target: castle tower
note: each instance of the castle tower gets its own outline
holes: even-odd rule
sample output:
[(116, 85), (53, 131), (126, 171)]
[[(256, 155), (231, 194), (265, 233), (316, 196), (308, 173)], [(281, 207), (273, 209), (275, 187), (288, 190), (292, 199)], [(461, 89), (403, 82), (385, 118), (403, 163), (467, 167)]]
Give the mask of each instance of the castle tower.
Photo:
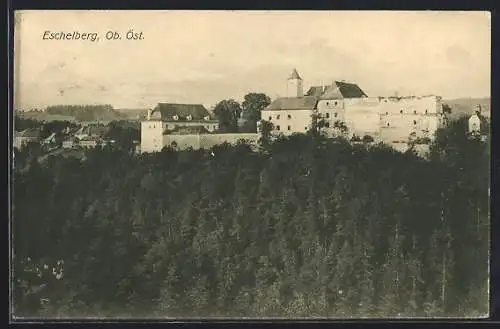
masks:
[(296, 69), (294, 69), (291, 74), (287, 81), (287, 97), (303, 97), (303, 81), (301, 77), (299, 75)]

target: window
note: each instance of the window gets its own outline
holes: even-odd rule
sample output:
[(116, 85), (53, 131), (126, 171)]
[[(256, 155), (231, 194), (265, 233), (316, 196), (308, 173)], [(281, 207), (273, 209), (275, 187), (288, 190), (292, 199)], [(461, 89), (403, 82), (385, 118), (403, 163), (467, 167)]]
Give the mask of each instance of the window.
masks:
[(338, 103), (336, 100), (334, 103), (335, 107)]
[(280, 131), (280, 126), (278, 124), (276, 127), (276, 130)]
[(427, 108), (425, 111), (425, 114), (429, 113), (428, 112)]
[(388, 121), (387, 126), (388, 128), (390, 125)]
[(291, 119), (292, 118), (290, 114), (288, 115), (288, 119)]
[(338, 115), (338, 113), (334, 113), (334, 114), (335, 119)]
[(326, 102), (327, 107), (329, 104), (329, 102)]
[(330, 117), (329, 113), (326, 113), (326, 118), (329, 118)]
[(415, 110), (412, 112), (415, 114), (417, 114), (417, 111)]
[(305, 127), (304, 130), (307, 131), (308, 129), (308, 127)]
[(403, 110), (400, 110), (400, 114), (403, 114)]
[(388, 112), (384, 113), (387, 115), (388, 115)]
[(415, 126), (417, 124), (416, 120), (414, 120), (413, 123)]
[(329, 128), (330, 127), (330, 123), (328, 122), (326, 122), (325, 125), (326, 128)]
[(280, 119), (280, 115), (278, 115), (277, 114), (276, 119)]
[(269, 121), (273, 120), (272, 119), (271, 115), (270, 117), (269, 115)]
[(288, 124), (287, 130), (291, 131), (289, 130), (291, 130), (291, 126), (289, 125)]

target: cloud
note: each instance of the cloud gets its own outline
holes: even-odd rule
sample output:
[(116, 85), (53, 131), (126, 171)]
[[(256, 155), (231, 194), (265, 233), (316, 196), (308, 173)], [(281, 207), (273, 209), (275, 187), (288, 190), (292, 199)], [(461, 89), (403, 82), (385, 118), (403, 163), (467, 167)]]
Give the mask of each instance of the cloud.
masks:
[[(490, 42), (489, 17), (475, 13), (416, 12), (189, 12), (130, 11), (126, 12), (101, 11), (77, 12), (27, 12), (24, 16), (16, 15), (16, 99), (25, 107), (62, 102), (108, 102), (121, 107), (132, 107), (156, 102), (160, 100), (210, 103), (229, 98), (240, 99), (247, 91), (261, 91), (273, 96), (285, 93), (286, 79), (292, 69), (296, 67), (304, 80), (306, 90), (311, 85), (326, 84), (337, 78), (357, 82), (370, 96), (395, 92), (433, 93), (451, 97), (466, 96), (485, 96), (489, 93), (490, 67)], [(145, 39), (139, 42), (49, 42), (41, 40), (41, 30), (75, 30), (104, 32), (108, 30), (126, 31), (131, 28), (145, 33)]]

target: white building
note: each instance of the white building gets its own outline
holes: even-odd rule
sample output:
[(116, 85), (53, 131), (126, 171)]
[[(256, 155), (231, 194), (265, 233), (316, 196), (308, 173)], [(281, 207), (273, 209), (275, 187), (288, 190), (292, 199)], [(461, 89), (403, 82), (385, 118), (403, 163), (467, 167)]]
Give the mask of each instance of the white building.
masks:
[(481, 112), (481, 108), (478, 104), (476, 107), (475, 113), (469, 118), (468, 123), (468, 132), (471, 134), (475, 134), (479, 135), (481, 132), (481, 117), (480, 119)]
[(29, 128), (19, 132), (17, 131), (14, 132), (14, 147), (18, 149), (20, 149), (27, 145), (28, 143), (32, 142), (36, 142), (40, 141), (40, 131), (37, 129), (31, 128)]
[(304, 133), (310, 128), (314, 112), (324, 123), (325, 129), (328, 135), (335, 135), (339, 133), (336, 127), (340, 122), (347, 127), (349, 137), (356, 136), (361, 138), (367, 135), (379, 140), (391, 143), (397, 143), (406, 142), (412, 138), (432, 139), (437, 129), (445, 125), (445, 119), (442, 109), (441, 97), (432, 95), (417, 97), (368, 97), (364, 91), (356, 84), (343, 81), (335, 81), (331, 84), (326, 86), (312, 86), (304, 96), (302, 90), (302, 80), (295, 69), (288, 80), (288, 91), (294, 91), (288, 97), (275, 99), (267, 108), (262, 111), (262, 120), (270, 121), (273, 125), (272, 133), (281, 134)]
[(160, 103), (152, 110), (148, 110), (147, 119), (141, 122), (141, 152), (159, 152), (166, 146), (164, 142), (164, 135), (173, 134), (181, 130), (192, 129), (199, 132), (201, 128), (204, 132), (212, 133), (218, 130), (218, 121), (211, 118), (210, 114), (204, 106), (200, 104), (184, 104)]

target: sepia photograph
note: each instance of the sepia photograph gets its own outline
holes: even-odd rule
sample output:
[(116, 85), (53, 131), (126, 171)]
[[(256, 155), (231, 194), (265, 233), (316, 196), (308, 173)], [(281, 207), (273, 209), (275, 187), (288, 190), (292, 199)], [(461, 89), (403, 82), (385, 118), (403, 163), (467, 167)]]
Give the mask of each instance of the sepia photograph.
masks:
[(287, 320), (488, 318), (490, 310), (490, 172), (491, 12), (484, 11), (332, 11), (20, 10), (14, 12), (13, 67), (13, 105), (11, 120), (10, 312), (12, 321), (100, 319), (276, 319)]

